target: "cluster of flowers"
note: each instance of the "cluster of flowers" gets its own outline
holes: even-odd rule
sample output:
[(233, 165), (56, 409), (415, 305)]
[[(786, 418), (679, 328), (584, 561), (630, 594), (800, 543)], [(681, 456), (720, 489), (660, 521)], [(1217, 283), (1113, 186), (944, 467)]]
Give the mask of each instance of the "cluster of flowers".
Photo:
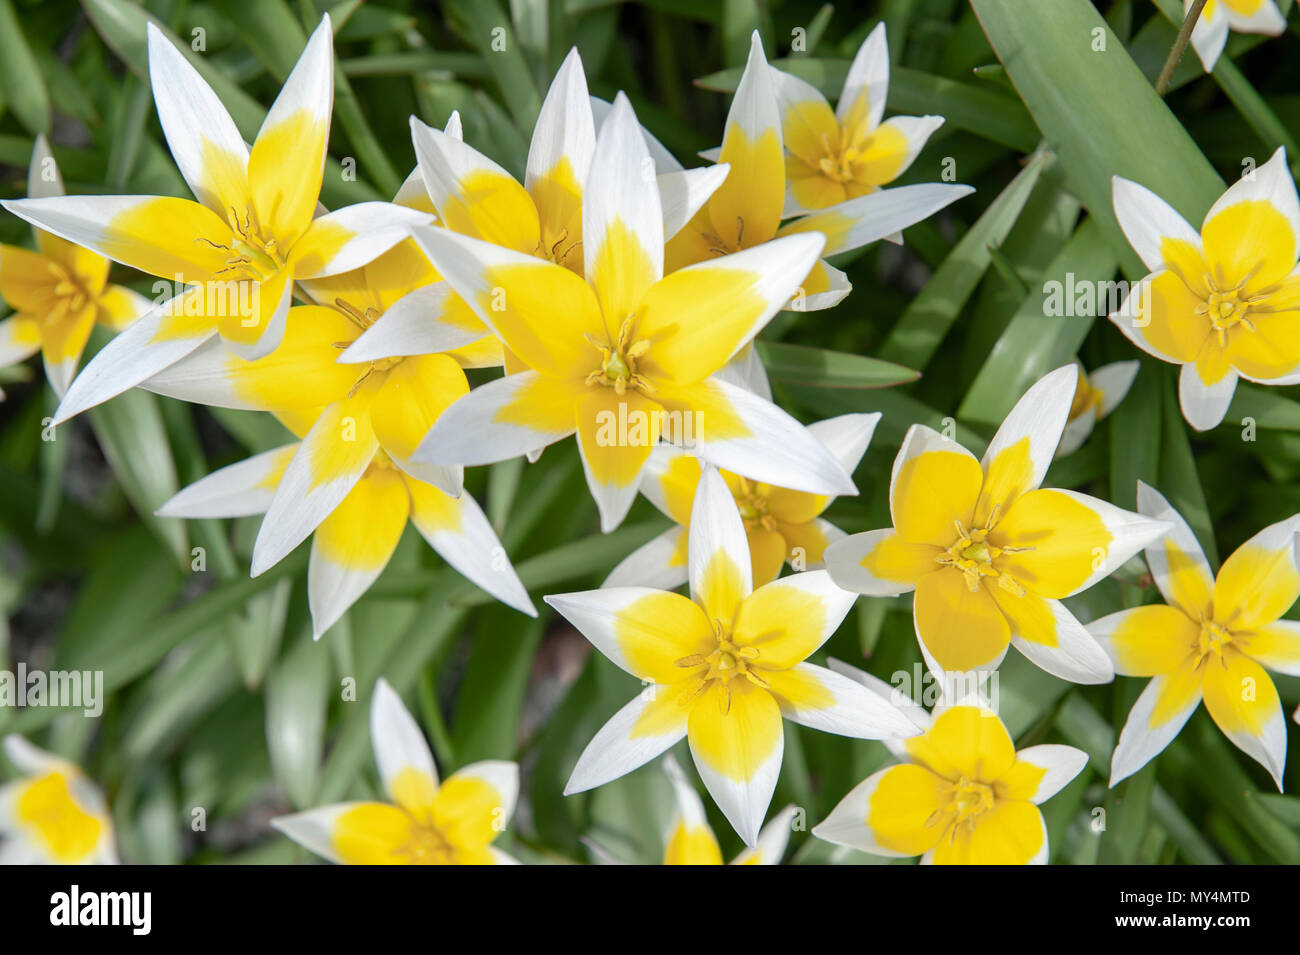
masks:
[[(537, 614), (483, 513), (463, 488), (463, 467), (529, 456), (574, 433), (604, 531), (617, 527), (640, 491), (673, 520), (672, 528), (623, 560), (600, 589), (545, 600), (645, 688), (596, 734), (574, 768), (567, 793), (598, 787), (659, 757), (685, 738), (705, 788), (749, 848), (736, 862), (780, 862), (792, 809), (766, 820), (783, 757), (783, 719), (841, 736), (883, 740), (900, 761), (860, 783), (813, 833), (836, 844), (939, 863), (1045, 862), (1049, 847), (1039, 804), (1079, 774), (1087, 756), (1073, 747), (1044, 744), (1019, 751), (986, 699), (949, 678), (996, 670), (1011, 643), (1033, 663), (1066, 681), (1101, 684), (1120, 674), (1154, 677), (1126, 724), (1113, 759), (1112, 784), (1137, 770), (1169, 743), (1202, 698), (1226, 735), (1280, 780), (1286, 739), (1279, 699), (1263, 667), (1300, 674), (1300, 627), (1280, 619), (1300, 593), (1296, 517), (1261, 531), (1213, 574), (1185, 522), (1153, 488), (1140, 487), (1137, 514), (1077, 492), (1040, 488), (1053, 457), (1077, 448), (1129, 387), (1138, 363), (1117, 363), (1087, 377), (1073, 364), (1046, 375), (1016, 403), (981, 459), (929, 427), (913, 425), (895, 461), (889, 492), (893, 527), (848, 537), (820, 516), (836, 495), (847, 495), (880, 415), (849, 414), (805, 427), (775, 405), (752, 340), (780, 309), (826, 309), (851, 291), (846, 277), (822, 258), (898, 234), (972, 190), (943, 182), (883, 189), (911, 165), (942, 117), (883, 117), (889, 68), (883, 25), (862, 44), (834, 109), (815, 88), (768, 65), (756, 33), (713, 163), (688, 171), (640, 126), (627, 99), (593, 100), (576, 50), (563, 63), (541, 107), (522, 183), (464, 141), (455, 114), (441, 131), (411, 119), (417, 166), (394, 199), (326, 211), (319, 204), (332, 107), (333, 42), (328, 17), (314, 33), (250, 148), (194, 67), (152, 27), (149, 74), (170, 151), (198, 200), (132, 196), (64, 197), (43, 141), (34, 153), (29, 198), (3, 204), (35, 227), (38, 252), (0, 247), (0, 292), (20, 313), (0, 327), (0, 360), (16, 360), (42, 348), (63, 421), (134, 386), (204, 404), (271, 412), (300, 439), (216, 472), (180, 492), (160, 513), (184, 518), (264, 514), (250, 569), (259, 575), (312, 536), (308, 592), (318, 638), (366, 591), (387, 564), (407, 521), (460, 573), (515, 610)], [(1271, 326), (1281, 298), (1293, 295), (1300, 208), (1280, 154), (1211, 208), (1200, 235), (1141, 186), (1117, 180), (1114, 201), (1126, 234), (1155, 274), (1115, 320), (1143, 350), (1184, 365), (1181, 393), (1188, 421), (1205, 428), (1221, 419), (1238, 375), (1265, 382), (1293, 380), (1300, 358)], [(464, 767), (441, 783), (423, 735), (384, 681), (373, 690), (370, 731), (388, 802), (346, 803), (279, 818), (275, 826), (322, 857), (341, 862), (509, 862), (491, 843), (509, 823), (518, 790), (517, 766), (495, 760)], [(112, 826), (100, 800), (77, 768), (11, 736), (9, 754), (30, 777), (0, 788), (0, 823), (10, 855), (81, 862), (113, 859)], [(930, 713), (859, 669), (808, 664), (859, 596), (912, 592), (920, 651), (950, 691)], [(1063, 604), (1143, 550), (1167, 605), (1140, 607), (1083, 626)], [(665, 862), (721, 862), (695, 790), (666, 756), (679, 801)], [(175, 296), (156, 304), (105, 282), (109, 259), (178, 283)], [(81, 351), (96, 320), (124, 329), (74, 377)], [(464, 369), (497, 366), (506, 374), (471, 391)]]

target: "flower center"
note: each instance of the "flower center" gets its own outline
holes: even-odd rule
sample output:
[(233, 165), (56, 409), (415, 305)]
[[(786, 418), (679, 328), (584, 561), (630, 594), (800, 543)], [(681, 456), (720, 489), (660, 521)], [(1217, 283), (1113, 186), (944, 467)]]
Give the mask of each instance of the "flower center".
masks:
[(455, 854), (455, 846), (433, 822), (431, 818), (419, 819), (412, 815), (407, 836), (407, 840), (394, 850), (396, 854), (408, 857), (412, 864), (439, 865), (453, 864)]
[(574, 262), (570, 262), (570, 256), (582, 249), (582, 241), (580, 237), (570, 241), (569, 229), (566, 225), (557, 233), (546, 231), (539, 240), (534, 255), (581, 274), (584, 267), (580, 256)]
[[(362, 332), (371, 327), (381, 316), (381, 312), (372, 306), (362, 309), (337, 296), (334, 301), (335, 306)], [(371, 375), (377, 372), (385, 372), (395, 367), (404, 360), (404, 356), (400, 356), (374, 360), (368, 363), (349, 392), (350, 398)], [(354, 340), (334, 342), (334, 347), (343, 350), (353, 344)]]
[(759, 529), (768, 530), (776, 530), (776, 520), (768, 511), (769, 504), (766, 494), (757, 483), (741, 477), (735, 490), (734, 495), (740, 514), (745, 524), (746, 531), (751, 532)]
[(591, 335), (585, 335), (587, 341), (601, 353), (600, 366), (586, 377), (586, 384), (612, 387), (620, 397), (630, 388), (648, 395), (654, 393), (656, 389), (637, 369), (637, 361), (648, 352), (651, 342), (647, 339), (633, 340), (633, 326), (634, 316), (628, 316), (622, 323), (616, 344), (608, 345)]
[(967, 530), (958, 519), (954, 521), (958, 536), (951, 546), (936, 558), (937, 563), (962, 571), (970, 592), (977, 593), (984, 578), (995, 578), (1001, 588), (1016, 596), (1024, 596), (1024, 590), (1014, 578), (998, 569), (995, 562), (1004, 554), (1032, 551), (1033, 547), (996, 547), (988, 541), (988, 535), (994, 526), (998, 508), (994, 507), (986, 527)]
[(1205, 615), (1201, 620), (1196, 644), (1194, 650), (1197, 655), (1196, 665), (1198, 666), (1208, 658), (1216, 657), (1222, 662), (1224, 651), (1236, 641), (1236, 636), (1229, 628)]
[(242, 220), (236, 208), (231, 207), (228, 219), (235, 234), (230, 245), (216, 243), (203, 237), (194, 240), (230, 253), (223, 267), (214, 274), (230, 280), (264, 282), (285, 267), (285, 259), (278, 249), (275, 238), (264, 238), (251, 208), (246, 206)]
[(54, 278), (54, 294), (66, 303), (68, 313), (74, 314), (82, 310), (89, 303), (90, 296), (75, 276), (61, 265), (55, 262), (48, 262), (48, 267)]
[(733, 680), (743, 679), (766, 690), (770, 684), (756, 671), (762, 667), (757, 662), (761, 654), (757, 647), (742, 645), (734, 641), (730, 633), (720, 621), (714, 620), (715, 647), (710, 652), (691, 654), (674, 661), (678, 667), (697, 669), (692, 677), (699, 682), (693, 693), (683, 696), (680, 702), (681, 706), (688, 706), (715, 684), (723, 689), (723, 713), (729, 712), (731, 701), (731, 684)]
[(992, 808), (996, 799), (993, 786), (979, 780), (972, 780), (962, 775), (953, 785), (950, 806), (950, 810), (957, 815), (953, 825), (959, 825), (965, 822), (972, 821), (982, 813)]
[(817, 166), (823, 175), (835, 182), (845, 183), (854, 181), (858, 178), (853, 166), (859, 162), (870, 144), (870, 137), (858, 145), (848, 129), (841, 128), (838, 140), (834, 140), (829, 134), (823, 133), (819, 139), (824, 155), (817, 161)]

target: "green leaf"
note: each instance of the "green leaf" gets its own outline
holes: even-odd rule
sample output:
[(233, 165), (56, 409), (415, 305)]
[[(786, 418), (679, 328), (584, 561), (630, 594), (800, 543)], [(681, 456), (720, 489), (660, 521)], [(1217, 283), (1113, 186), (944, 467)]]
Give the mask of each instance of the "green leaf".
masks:
[(512, 759), (516, 757), (521, 714), (528, 689), (532, 662), (550, 614), (526, 621), (511, 608), (497, 606), (480, 613), (468, 666), (458, 692), (453, 721), (452, 741), (458, 762), (463, 765), (483, 758)]
[[(988, 38), (1048, 145), (1065, 168), (1068, 186), (1098, 221), (1132, 279), (1147, 274), (1118, 227), (1111, 203), (1112, 177), (1116, 174), (1143, 183), (1192, 221), (1197, 221), (1223, 189), (1222, 180), (1154, 90), (1090, 0), (1058, 0), (1050, 4), (1003, 0), (970, 0)], [(1104, 38), (1104, 49), (1096, 50), (1093, 36)]]
[[(1022, 302), (987, 357), (958, 410), (959, 417), (993, 427), (1000, 423), (1021, 395), (1042, 375), (1072, 360), (1092, 326), (1094, 315), (1073, 316), (1069, 295), (1074, 283), (1103, 282), (1114, 276), (1119, 261), (1093, 219), (1085, 221), (1045, 271), (1042, 287), (1031, 292)], [(1064, 298), (1064, 314), (1049, 315), (1048, 298), (1058, 291)]]
[(127, 497), (141, 517), (168, 546), (180, 562), (188, 564), (190, 555), (186, 528), (181, 520), (157, 517), (154, 512), (178, 491), (175, 466), (156, 396), (137, 388), (89, 411), (89, 420), (102, 450)]
[(330, 690), (330, 659), (328, 649), (312, 640), (310, 625), (303, 625), (293, 645), (272, 671), (267, 683), (266, 700), (266, 735), (274, 777), (296, 809), (304, 809), (311, 805), (320, 772), (326, 714)]
[(24, 127), (33, 134), (50, 132), (51, 110), (49, 95), (43, 76), (22, 29), (11, 0), (0, 0), (0, 86), (3, 90), (5, 100)]
[(989, 247), (1000, 244), (1011, 230), (1050, 159), (1046, 153), (1037, 153), (1029, 159), (1025, 167), (991, 204), (958, 243), (918, 295), (913, 299), (883, 343), (879, 353), (881, 359), (923, 369), (934, 355), (991, 263)]
[(756, 346), (768, 374), (772, 379), (827, 388), (878, 388), (908, 383), (920, 377), (920, 373), (904, 366), (875, 358), (807, 346), (759, 341)]

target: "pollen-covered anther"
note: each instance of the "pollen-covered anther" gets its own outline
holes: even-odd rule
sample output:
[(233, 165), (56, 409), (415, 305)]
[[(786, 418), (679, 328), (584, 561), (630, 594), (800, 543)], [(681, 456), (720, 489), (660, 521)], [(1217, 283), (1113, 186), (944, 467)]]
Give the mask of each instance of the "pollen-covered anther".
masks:
[(586, 385), (600, 385), (613, 388), (618, 395), (623, 396), (629, 388), (649, 395), (656, 391), (654, 385), (637, 371), (637, 361), (649, 351), (652, 342), (647, 339), (632, 340), (634, 316), (630, 316), (622, 322), (617, 342), (611, 345), (601, 341), (589, 333), (583, 334), (587, 341), (601, 353), (601, 367), (587, 375), (585, 381)]

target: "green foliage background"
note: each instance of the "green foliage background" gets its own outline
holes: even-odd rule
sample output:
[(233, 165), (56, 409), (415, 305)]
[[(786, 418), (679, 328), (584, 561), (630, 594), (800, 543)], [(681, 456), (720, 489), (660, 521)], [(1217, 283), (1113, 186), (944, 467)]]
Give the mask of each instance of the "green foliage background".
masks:
[[(843, 258), (855, 291), (832, 312), (780, 315), (762, 337), (779, 402), (805, 420), (878, 409), (885, 417), (856, 477), (862, 497), (837, 501), (829, 517), (848, 532), (886, 525), (889, 466), (908, 425), (956, 419), (957, 436), (977, 453), (1028, 383), (1078, 354), (1087, 367), (1139, 355), (1105, 319), (1043, 317), (1043, 282), (1142, 277), (1109, 207), (1113, 173), (1143, 181), (1197, 223), (1220, 190), (1281, 144), (1300, 159), (1300, 26), (1275, 40), (1235, 34), (1211, 77), (1188, 52), (1164, 104), (1151, 89), (1182, 14), (1178, 0), (895, 0), (858, 4), (683, 0), (452, 0), (431, 6), (394, 0), (157, 2), (0, 0), (0, 196), (21, 196), (34, 133), (50, 132), (69, 192), (187, 194), (160, 134), (147, 82), (144, 17), (156, 18), (187, 46), (201, 28), (206, 49), (193, 57), (249, 140), (323, 10), (332, 12), (339, 69), (325, 205), (389, 197), (414, 164), (407, 115), (438, 125), (459, 108), (468, 141), (519, 175), (541, 95), (568, 47), (578, 45), (594, 95), (627, 90), (643, 122), (683, 160), (716, 143), (753, 27), (761, 29), (769, 55), (834, 96), (860, 40), (883, 17), (893, 59), (889, 111), (948, 117), (903, 182), (938, 180), (945, 157), (978, 193), (907, 232), (905, 249), (880, 244)], [(523, 808), (503, 846), (528, 861), (585, 860), (584, 834), (630, 859), (657, 860), (670, 792), (654, 765), (585, 796), (560, 795), (577, 753), (637, 686), (551, 615), (540, 595), (595, 586), (618, 560), (665, 525), (643, 500), (618, 532), (602, 537), (571, 441), (549, 450), (536, 465), (508, 462), (467, 475), (544, 615), (532, 622), (464, 584), (410, 530), (381, 580), (318, 645), (309, 638), (303, 550), (258, 579), (246, 577), (256, 520), (179, 522), (151, 516), (179, 485), (286, 439), (269, 415), (201, 409), (132, 391), (40, 440), (54, 400), (32, 362), (2, 371), (8, 401), (0, 406), (1, 664), (104, 670), (111, 697), (100, 721), (50, 709), (0, 710), (0, 732), (18, 731), (81, 762), (111, 798), (123, 857), (135, 862), (307, 862), (308, 856), (264, 825), (277, 812), (377, 793), (365, 718), (370, 686), (383, 673), (415, 707), (444, 772), (477, 758), (517, 758), (524, 764)], [(1277, 794), (1262, 769), (1231, 746), (1201, 710), (1161, 758), (1111, 792), (1105, 786), (1113, 741), (1143, 681), (1080, 689), (1053, 679), (1012, 653), (1001, 671), (1001, 710), (1019, 744), (1064, 740), (1092, 754), (1090, 767), (1045, 807), (1054, 862), (1300, 862), (1300, 800)], [(1082, 450), (1054, 464), (1048, 485), (1078, 488), (1131, 508), (1138, 477), (1158, 487), (1183, 511), (1215, 562), (1261, 527), (1300, 510), (1300, 391), (1242, 386), (1224, 424), (1205, 436), (1191, 434), (1177, 410), (1174, 368), (1145, 358), (1131, 394)], [(886, 761), (884, 747), (787, 726), (786, 758), (773, 808), (794, 801), (818, 822), (850, 787)], [(884, 676), (919, 665), (908, 600), (863, 599), (824, 651)], [(1084, 620), (1156, 598), (1137, 561), (1070, 604)], [(795, 833), (788, 860), (877, 863)], [(1300, 701), (1300, 679), (1277, 678), (1287, 717)], [(0, 240), (26, 244), (27, 226), (4, 216)], [(151, 280), (116, 266), (113, 277), (150, 295)], [(712, 807), (713, 824), (729, 856), (739, 841)], [(794, 28), (806, 30), (806, 53), (789, 53)], [(343, 679), (355, 678), (360, 703), (342, 699)], [(490, 51), (495, 27), (506, 29), (506, 51)], [(194, 808), (205, 810), (207, 831), (191, 830)], [(193, 573), (193, 548), (203, 547), (207, 569)]]

